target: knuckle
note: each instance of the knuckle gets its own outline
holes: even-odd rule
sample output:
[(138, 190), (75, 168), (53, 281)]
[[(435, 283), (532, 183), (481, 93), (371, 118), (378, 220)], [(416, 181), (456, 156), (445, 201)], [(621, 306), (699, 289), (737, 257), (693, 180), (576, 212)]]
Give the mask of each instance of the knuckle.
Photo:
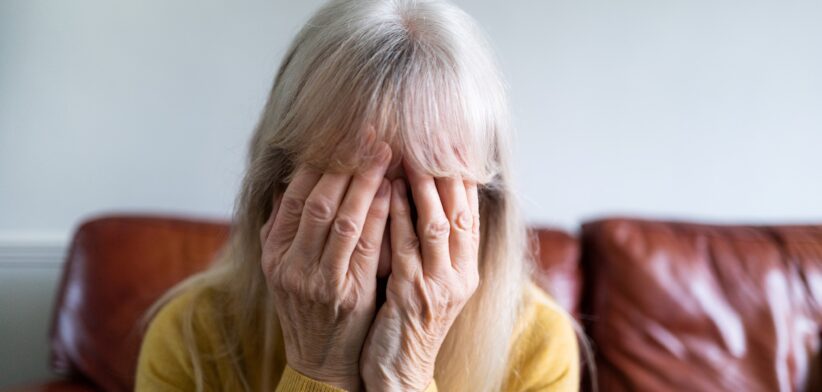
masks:
[(322, 304), (331, 304), (335, 302), (337, 297), (336, 292), (330, 288), (326, 287), (315, 287), (312, 291), (312, 300), (317, 303)]
[(305, 204), (305, 211), (310, 218), (323, 222), (327, 222), (333, 219), (335, 212), (331, 202), (327, 200), (319, 198), (309, 198)]
[(390, 207), (388, 203), (384, 203), (374, 202), (371, 206), (368, 211), (368, 216), (371, 218), (380, 218), (388, 215)]
[(304, 204), (302, 200), (298, 198), (291, 195), (284, 195), (281, 204), (281, 208), (289, 214), (298, 215), (300, 214), (303, 208)]
[(274, 278), (269, 280), (277, 291), (289, 294), (297, 294), (301, 292), (303, 288), (303, 278), (296, 268), (283, 267), (274, 271)]
[(313, 299), (317, 302), (325, 304), (333, 303), (336, 299), (340, 297), (342, 290), (342, 282), (337, 274), (331, 271), (323, 269), (313, 276), (311, 280), (310, 292)]
[(349, 217), (345, 216), (338, 216), (334, 222), (333, 228), (335, 233), (340, 236), (344, 238), (357, 238), (360, 233), (360, 228), (354, 220)]
[(364, 237), (360, 237), (355, 248), (356, 252), (364, 256), (375, 256), (378, 252), (380, 248), (379, 244), (372, 240)]
[(452, 225), (458, 229), (462, 231), (470, 231), (473, 229), (474, 219), (471, 213), (467, 210), (463, 210), (457, 212), (452, 219)]
[(423, 231), (425, 239), (430, 242), (440, 242), (443, 240), (448, 238), (450, 227), (450, 223), (443, 219), (433, 219), (425, 225)]
[(357, 295), (346, 295), (348, 296), (341, 297), (338, 301), (338, 306), (341, 311), (346, 313), (350, 313), (358, 309), (360, 305), (360, 301)]
[(402, 254), (411, 254), (415, 252), (419, 249), (420, 244), (418, 238), (415, 236), (411, 236), (400, 241), (398, 252)]

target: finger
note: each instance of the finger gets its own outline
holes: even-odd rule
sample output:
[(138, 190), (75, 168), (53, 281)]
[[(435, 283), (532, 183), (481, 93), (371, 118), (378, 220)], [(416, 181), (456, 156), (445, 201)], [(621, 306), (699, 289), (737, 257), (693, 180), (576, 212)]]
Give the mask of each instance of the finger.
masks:
[(411, 220), (411, 212), (407, 196), (405, 183), (401, 178), (392, 182), (392, 188), (390, 208), (390, 231), (392, 254), (391, 266), (392, 274), (397, 274), (400, 279), (407, 280), (413, 277), (421, 267), (419, 241)]
[(417, 226), (417, 234), (419, 239), (424, 268), (425, 272), (435, 272), (443, 268), (450, 267), (450, 256), (448, 245), (450, 226), (445, 214), (435, 182), (433, 177), (421, 172), (406, 161), (405, 166), (405, 172), (408, 177), (418, 215)]
[(476, 183), (472, 181), (464, 181), (465, 185), (466, 193), (471, 212), (472, 212), (472, 235), (474, 238), (475, 243), (478, 249), (480, 234), (480, 216), (479, 203), (478, 188)]
[(349, 271), (355, 276), (365, 279), (375, 279), (381, 251), (382, 239), (389, 213), (390, 205), (390, 196), (391, 187), (389, 181), (385, 179), (381, 179), (381, 183), (368, 210), (364, 224), (362, 234), (358, 240), (355, 239), (355, 247), (353, 253), (350, 257), (350, 264)]
[(283, 195), (279, 194), (274, 197), (272, 208), (268, 218), (263, 225), (260, 230), (260, 244), (265, 245), (269, 236), (279, 208), (282, 196)]
[(471, 232), (473, 219), (468, 203), (465, 186), (461, 178), (437, 178), (435, 182), (450, 228), (449, 237), (449, 248), (451, 264), (454, 269), (461, 270), (470, 267), (471, 263), (476, 264), (476, 256), (474, 250), (474, 243)]
[(286, 189), (281, 199), (277, 214), (267, 239), (271, 247), (284, 252), (290, 245), (295, 236), (298, 229), (305, 202), (310, 193), (320, 178), (322, 173), (314, 169), (306, 167), (301, 167), (297, 171), (293, 179)]
[[(384, 181), (384, 176), (391, 158), (391, 151), (386, 143), (380, 143), (377, 153), (364, 171), (355, 175), (352, 179), (332, 225), (321, 259), (321, 264), (331, 271), (347, 271), (353, 253), (359, 242), (360, 253), (366, 253), (367, 258), (376, 260), (379, 246), (379, 238), (371, 236), (366, 238), (363, 231), (367, 216), (371, 213), (375, 196)], [(387, 216), (388, 210), (387, 205), (384, 211), (375, 211)], [(391, 200), (386, 193), (383, 201), (387, 203)], [(390, 189), (390, 185), (386, 182), (386, 187)]]
[(261, 267), (266, 277), (269, 277), (275, 264), (279, 259), (279, 257), (271, 257), (272, 252), (277, 250), (272, 247), (273, 242), (268, 240), (281, 202), (281, 195), (278, 195), (275, 200), (269, 217), (260, 230)]
[(298, 259), (302, 261), (306, 267), (318, 262), (328, 235), (332, 223), (336, 215), (351, 178), (350, 174), (325, 172), (322, 176), (306, 200), (298, 229), (291, 246), (288, 252), (295, 252), (299, 255)]

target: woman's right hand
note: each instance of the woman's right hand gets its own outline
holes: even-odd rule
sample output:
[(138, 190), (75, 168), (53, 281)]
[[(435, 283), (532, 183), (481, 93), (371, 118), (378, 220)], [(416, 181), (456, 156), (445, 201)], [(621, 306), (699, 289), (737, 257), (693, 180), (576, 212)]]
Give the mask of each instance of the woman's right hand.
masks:
[(356, 174), (321, 173), (310, 168), (300, 168), (280, 199), (276, 201), (270, 217), (261, 230), (262, 268), (274, 300), (283, 334), (287, 362), (290, 367), (308, 377), (346, 390), (359, 390), (361, 382), (359, 367), (360, 353), (375, 312), (377, 264), (389, 209), (390, 184), (384, 177), (392, 153), (387, 144), (380, 142), (375, 157), (367, 168)]

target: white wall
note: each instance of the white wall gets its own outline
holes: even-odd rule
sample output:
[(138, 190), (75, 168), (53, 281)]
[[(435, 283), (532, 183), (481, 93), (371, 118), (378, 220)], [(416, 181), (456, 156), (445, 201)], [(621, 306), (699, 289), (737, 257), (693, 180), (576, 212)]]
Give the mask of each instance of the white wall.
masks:
[[(822, 1), (522, 0), (462, 0), (458, 2), (484, 25), (498, 51), (510, 84), (518, 128), (517, 163), (526, 214), (531, 221), (572, 228), (585, 219), (611, 212), (732, 222), (822, 221), (822, 16)], [(9, 353), (20, 352), (19, 342), (30, 341), (31, 363), (43, 363), (48, 300), (59, 266), (59, 257), (16, 257), (24, 249), (63, 246), (77, 220), (105, 211), (161, 211), (221, 217), (229, 215), (243, 166), (245, 147), (288, 41), (320, 1), (86, 0), (70, 1), (0, 0), (0, 277), (4, 277), (0, 309), (0, 385), (41, 376), (43, 368), (20, 369), (20, 362)], [(40, 294), (24, 296), (23, 288), (39, 282)], [(20, 312), (25, 307), (43, 308), (40, 313)]]
[[(767, 221), (822, 219), (822, 71), (822, 2), (687, 1), (464, 1), (459, 2), (484, 25), (497, 48), (510, 83), (519, 131), (518, 164), (528, 218), (570, 227), (591, 215), (620, 212), (730, 220)], [(0, 25), (0, 239), (33, 238), (65, 239), (78, 219), (98, 211), (157, 210), (223, 216), (229, 214), (242, 168), (246, 140), (257, 118), (281, 56), (292, 35), (320, 1), (148, 1), (114, 2), (95, 0), (63, 2), (3, 1)]]

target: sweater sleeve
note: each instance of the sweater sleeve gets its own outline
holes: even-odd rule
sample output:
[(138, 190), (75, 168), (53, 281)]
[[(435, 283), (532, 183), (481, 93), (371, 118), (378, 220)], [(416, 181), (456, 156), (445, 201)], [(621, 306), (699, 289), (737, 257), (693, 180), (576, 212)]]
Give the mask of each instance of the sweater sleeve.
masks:
[[(337, 388), (310, 378), (300, 373), (286, 365), (285, 369), (276, 391), (279, 392), (344, 392), (345, 390)], [(435, 381), (432, 381), (424, 392), (438, 392)]]
[(308, 377), (298, 372), (287, 365), (286, 366), (276, 390), (278, 392), (344, 392), (345, 390), (326, 384)]

